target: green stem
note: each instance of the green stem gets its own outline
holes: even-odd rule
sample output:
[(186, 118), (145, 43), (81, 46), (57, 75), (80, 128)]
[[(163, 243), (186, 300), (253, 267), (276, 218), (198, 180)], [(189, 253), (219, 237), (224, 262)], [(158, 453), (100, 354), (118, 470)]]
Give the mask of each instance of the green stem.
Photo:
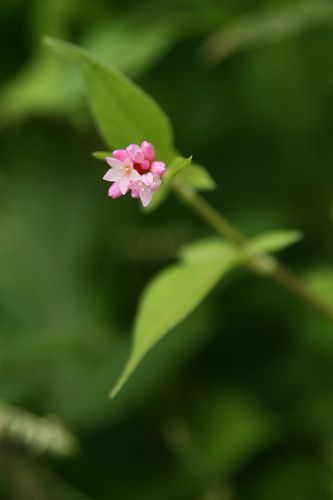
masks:
[[(248, 262), (247, 267), (257, 274), (269, 276), (273, 280), (287, 289), (293, 294), (310, 306), (333, 323), (333, 308), (312, 291), (306, 284), (291, 271), (276, 260), (268, 255), (263, 255)], [(242, 245), (247, 242), (247, 238), (231, 223), (192, 188), (180, 184), (175, 181), (173, 185), (174, 189), (180, 198), (200, 217), (219, 234), (227, 238), (238, 245)], [(273, 263), (274, 265), (267, 268), (267, 263)]]

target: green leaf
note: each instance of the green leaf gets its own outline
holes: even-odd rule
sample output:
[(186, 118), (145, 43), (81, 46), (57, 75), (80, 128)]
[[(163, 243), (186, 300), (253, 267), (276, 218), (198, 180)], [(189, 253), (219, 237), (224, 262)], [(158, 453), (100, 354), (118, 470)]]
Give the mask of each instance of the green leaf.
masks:
[(45, 38), (45, 44), (57, 53), (79, 62), (86, 85), (89, 99), (97, 125), (109, 148), (122, 148), (131, 143), (139, 143), (146, 139), (153, 143), (157, 151), (157, 157), (168, 163), (174, 158), (173, 137), (172, 129), (168, 118), (159, 106), (152, 98), (120, 72), (114, 68), (106, 65), (88, 51), (78, 46), (51, 38)]
[(300, 240), (303, 235), (298, 231), (292, 230), (286, 231), (272, 231), (255, 237), (245, 244), (241, 246), (237, 246), (230, 243), (222, 238), (216, 237), (212, 237), (199, 240), (183, 247), (180, 252), (181, 260), (186, 263), (204, 262), (221, 260), (229, 258), (233, 258), (240, 262), (248, 259), (258, 254), (263, 254), (277, 251), (285, 248)]
[(149, 350), (173, 328), (189, 315), (205, 297), (227, 271), (233, 267), (233, 259), (227, 258), (217, 262), (198, 262), (172, 266), (168, 268), (156, 276), (147, 287), (140, 303), (135, 323), (133, 348), (127, 363), (121, 375), (111, 393), (111, 398), (116, 395)]
[(277, 230), (275, 231), (271, 231), (262, 235), (252, 238), (244, 247), (245, 252), (251, 255), (268, 252), (275, 252), (283, 249), (291, 245), (296, 243), (302, 239), (302, 233), (297, 230)]
[(168, 195), (171, 189), (172, 183), (175, 177), (180, 176), (182, 172), (190, 168), (192, 157), (186, 158), (180, 157), (176, 157), (167, 168), (161, 185), (158, 191), (155, 193), (151, 203), (145, 210), (146, 213), (154, 210), (164, 202)]
[(170, 184), (174, 178), (189, 168), (192, 160), (192, 156), (188, 158), (178, 157), (175, 158), (166, 172), (164, 178), (168, 184)]
[(235, 246), (220, 238), (216, 237), (210, 237), (212, 238), (202, 239), (183, 247), (180, 252), (180, 257), (183, 262), (187, 263), (210, 262), (210, 261), (223, 260), (235, 257)]
[(112, 156), (112, 152), (108, 151), (95, 151), (97, 152), (93, 152), (92, 155), (96, 159), (105, 161), (105, 158), (109, 156)]
[[(199, 189), (210, 189), (214, 188), (214, 182), (207, 171), (201, 166), (197, 164), (190, 166), (191, 158), (187, 159), (180, 157), (174, 159), (176, 155), (173, 145), (173, 136), (171, 126), (167, 117), (155, 101), (142, 90), (114, 68), (106, 66), (88, 51), (75, 45), (49, 38), (45, 38), (45, 43), (54, 51), (79, 63), (85, 80), (89, 99), (96, 122), (109, 147), (116, 148), (122, 148), (131, 143), (139, 143), (144, 140), (148, 140), (154, 144), (157, 152), (157, 158), (166, 162), (167, 170), (161, 187), (155, 195), (147, 211), (153, 210), (163, 202), (169, 193), (172, 182), (175, 177), (179, 175), (179, 180)], [(99, 159), (105, 158), (105, 152), (98, 152), (93, 155)]]
[[(128, 75), (137, 77), (143, 73), (165, 53), (181, 34), (175, 29), (175, 23), (173, 19), (159, 16), (157, 12), (138, 12), (122, 17), (117, 17), (98, 24), (90, 23), (80, 39), (83, 45), (107, 62), (110, 61), (114, 67)], [(76, 71), (70, 71), (61, 61), (57, 60), (50, 54), (36, 46), (35, 52), (31, 61), (17, 74), (0, 90), (0, 105), (2, 118), (8, 123), (14, 120), (25, 118), (32, 114), (71, 114), (82, 106), (84, 94), (84, 88)], [(66, 0), (55, 2), (37, 2), (33, 9), (30, 25), (34, 27), (39, 26), (30, 35), (31, 40), (36, 40), (45, 33), (63, 37), (69, 32), (75, 18), (80, 17), (80, 13), (75, 7), (75, 2)]]
[(215, 183), (207, 170), (202, 166), (191, 162), (192, 157), (187, 158), (177, 157), (167, 169), (162, 185), (158, 191), (154, 196), (153, 200), (146, 210), (148, 212), (154, 210), (164, 202), (171, 190), (173, 180), (177, 177), (177, 182), (184, 183), (196, 189), (212, 189), (215, 187)]
[(189, 166), (190, 167), (180, 173), (179, 180), (185, 182), (189, 184), (193, 187), (200, 190), (213, 190), (216, 186), (215, 182), (206, 168), (201, 165), (193, 163)]
[[(132, 350), (128, 361), (119, 379), (111, 393), (112, 397), (116, 395), (149, 350), (171, 330), (191, 313), (221, 278), (230, 270), (258, 254), (279, 250), (299, 240), (302, 235), (297, 231), (275, 231), (256, 237), (244, 246), (233, 246), (221, 238), (212, 238), (200, 240), (183, 248), (181, 252), (181, 264), (166, 269), (155, 277), (145, 290), (138, 311), (134, 329), (134, 338)], [(267, 272), (274, 264), (274, 259), (264, 254), (263, 258), (267, 259)]]

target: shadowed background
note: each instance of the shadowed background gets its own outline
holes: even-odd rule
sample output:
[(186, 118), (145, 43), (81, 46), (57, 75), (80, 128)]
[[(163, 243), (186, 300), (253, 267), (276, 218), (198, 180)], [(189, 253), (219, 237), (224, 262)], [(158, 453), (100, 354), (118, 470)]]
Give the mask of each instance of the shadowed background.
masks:
[(76, 70), (43, 48), (39, 40), (46, 34), (82, 44), (130, 76), (156, 99), (172, 119), (178, 150), (207, 167), (219, 186), (205, 196), (249, 235), (276, 228), (298, 228), (306, 234), (303, 241), (280, 256), (327, 299), (333, 301), (333, 3), (328, 0), (303, 0), (298, 2), (190, 0), (144, 2), (95, 0), (2, 0), (0, 7), (1, 66), (0, 111), (0, 500), (171, 500), (333, 500), (333, 327), (277, 286), (241, 271), (231, 274), (196, 311), (152, 351), (114, 401), (107, 396), (127, 357), (136, 305), (146, 283), (160, 268), (175, 261), (179, 247), (211, 232), (172, 195), (156, 212), (144, 215), (132, 199), (109, 200), (103, 176), (106, 166), (92, 158), (91, 152), (104, 149), (85, 104), (83, 86)]

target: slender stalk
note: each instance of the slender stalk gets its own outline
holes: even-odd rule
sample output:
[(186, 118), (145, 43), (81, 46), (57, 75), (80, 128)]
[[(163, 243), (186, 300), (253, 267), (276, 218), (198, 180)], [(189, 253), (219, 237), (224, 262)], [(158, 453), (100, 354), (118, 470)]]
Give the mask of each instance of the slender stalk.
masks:
[[(268, 255), (263, 255), (256, 258), (250, 259), (246, 266), (251, 270), (257, 274), (267, 276), (287, 289), (293, 294), (310, 306), (333, 323), (333, 308), (307, 287), (307, 285), (290, 270), (281, 264), (274, 258)], [(219, 234), (225, 237), (234, 243), (241, 246), (247, 242), (247, 238), (231, 223), (192, 188), (179, 184), (175, 181), (173, 186), (175, 191), (182, 200), (200, 217)], [(267, 263), (273, 263), (273, 266), (267, 268)]]

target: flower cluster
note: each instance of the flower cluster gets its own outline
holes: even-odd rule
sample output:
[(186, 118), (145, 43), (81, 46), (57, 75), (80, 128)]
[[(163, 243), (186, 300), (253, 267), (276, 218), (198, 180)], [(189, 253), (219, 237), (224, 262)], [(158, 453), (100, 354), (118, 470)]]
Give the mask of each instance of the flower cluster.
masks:
[(130, 190), (132, 198), (140, 198), (143, 206), (148, 207), (153, 195), (161, 185), (161, 178), (165, 171), (165, 163), (156, 160), (155, 151), (153, 145), (147, 141), (143, 141), (141, 145), (131, 144), (125, 149), (114, 150), (111, 157), (106, 157), (106, 161), (111, 168), (104, 175), (103, 179), (112, 183), (107, 194), (113, 199), (124, 195)]

